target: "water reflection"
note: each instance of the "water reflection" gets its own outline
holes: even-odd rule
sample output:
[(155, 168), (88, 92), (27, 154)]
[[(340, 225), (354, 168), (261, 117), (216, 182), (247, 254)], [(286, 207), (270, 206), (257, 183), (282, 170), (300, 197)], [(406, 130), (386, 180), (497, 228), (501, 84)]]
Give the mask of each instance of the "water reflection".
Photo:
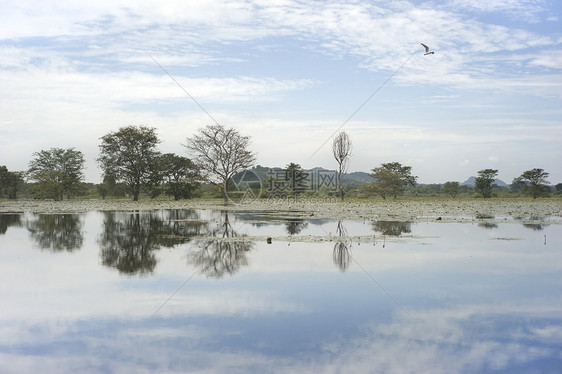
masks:
[(372, 225), (374, 231), (379, 232), (385, 235), (394, 236), (399, 236), (405, 233), (411, 233), (411, 222), (387, 221), (375, 221)]
[(350, 264), (351, 260), (351, 255), (347, 240), (342, 238), (347, 237), (347, 232), (341, 220), (337, 224), (335, 235), (340, 238), (340, 240), (336, 239), (333, 250), (333, 256), (332, 254), (334, 264), (343, 272), (347, 270)]
[(98, 241), (103, 265), (117, 269), (122, 273), (131, 275), (136, 274), (146, 275), (152, 273), (157, 263), (157, 259), (154, 252), (161, 247), (171, 247), (188, 242), (194, 236), (200, 234), (202, 228), (208, 224), (204, 221), (200, 220), (198, 214), (192, 210), (162, 210), (158, 211), (136, 211), (131, 213), (123, 212), (104, 212), (103, 229)]
[(221, 278), (227, 274), (232, 275), (239, 271), (242, 266), (248, 266), (249, 262), (247, 256), (248, 252), (252, 250), (256, 244), (252, 241), (244, 240), (232, 226), (228, 211), (222, 211), (219, 219), (213, 219), (207, 232), (206, 239), (197, 240), (194, 247), (188, 252), (188, 262), (200, 268), (200, 272), (210, 277)]
[(533, 223), (525, 223), (527, 224), (523, 224), (523, 227), (530, 229), (534, 231), (541, 231), (545, 229), (548, 225), (549, 224)]
[[(287, 222), (274, 221), (264, 228), (248, 224), (225, 212), (159, 211), (155, 212), (91, 212), (80, 216), (74, 227), (84, 238), (79, 252), (53, 254), (35, 249), (37, 236), (31, 237), (28, 224), (38, 230), (64, 229), (62, 215), (58, 215), (59, 224), (42, 224), (39, 216), (26, 214), (17, 219), (0, 215), (0, 227), (21, 226), (0, 236), (0, 301), (0, 372), (199, 372), (220, 373), (243, 372), (347, 372), (351, 373), (404, 372), (477, 373), (558, 372), (562, 364), (560, 354), (562, 302), (560, 295), (562, 224), (545, 225), (540, 233), (512, 222), (499, 222), (495, 233), (471, 223), (375, 224), (361, 221), (308, 221), (290, 247), (280, 242)], [(365, 245), (352, 247), (351, 237), (374, 237), (372, 228), (391, 236), (412, 231), (411, 236), (385, 238), (393, 243), (392, 251)], [(143, 278), (118, 276), (99, 263), (102, 243), (113, 268), (125, 267), (128, 261), (138, 265), (132, 274), (151, 274)], [(273, 232), (281, 237), (270, 245), (261, 240), (249, 243), (247, 237), (263, 238)], [(165, 300), (169, 301), (155, 317), (152, 311)], [(186, 253), (189, 267), (198, 266), (204, 275), (186, 268)], [(381, 282), (387, 294), (372, 282)], [(392, 299), (404, 305), (410, 317)], [(331, 231), (333, 242), (313, 238), (326, 239)], [(142, 266), (142, 256), (152, 259)], [(175, 245), (177, 250), (160, 250)], [(187, 286), (185, 278), (194, 273)]]
[(498, 227), (498, 225), (496, 223), (492, 222), (480, 222), (479, 221), (478, 226), (485, 229), (497, 229)]
[(80, 215), (76, 214), (35, 214), (32, 218), (27, 221), (26, 225), (31, 237), (39, 248), (56, 252), (65, 250), (70, 251), (78, 250), (82, 247), (84, 240), (82, 229), (83, 224)]
[(299, 218), (288, 218), (285, 223), (287, 232), (290, 235), (296, 235), (298, 234), (304, 229), (308, 226), (308, 222), (303, 219)]
[(23, 225), (22, 222), (22, 215), (20, 214), (0, 214), (0, 235), (4, 235), (7, 231), (8, 228), (12, 226), (16, 227), (20, 227)]

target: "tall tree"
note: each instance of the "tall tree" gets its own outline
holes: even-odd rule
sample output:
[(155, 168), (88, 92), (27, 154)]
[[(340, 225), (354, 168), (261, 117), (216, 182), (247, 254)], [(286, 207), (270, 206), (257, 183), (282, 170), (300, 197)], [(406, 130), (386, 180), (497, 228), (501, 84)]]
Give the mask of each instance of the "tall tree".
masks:
[(158, 161), (160, 154), (156, 147), (160, 142), (154, 128), (143, 126), (127, 126), (119, 129), (118, 131), (109, 133), (101, 138), (99, 162), (104, 173), (104, 177), (111, 176), (118, 182), (123, 182), (128, 186), (132, 195), (134, 201), (138, 201), (141, 188), (148, 188), (152, 187), (159, 182)]
[(474, 188), (476, 192), (481, 194), (485, 198), (490, 198), (491, 196), (492, 189), (494, 185), (493, 183), (498, 173), (498, 169), (484, 169), (479, 171), (478, 172), (478, 176), (475, 180)]
[(372, 185), (372, 190), (377, 194), (386, 199), (386, 196), (392, 196), (395, 198), (402, 193), (405, 187), (409, 185), (415, 186), (417, 177), (411, 175), (411, 166), (403, 166), (398, 162), (392, 162), (390, 163), (383, 163), (380, 167), (372, 169), (373, 173), (371, 175), (375, 180)]
[(345, 193), (344, 191), (342, 182), (343, 176), (347, 170), (349, 163), (349, 159), (351, 155), (352, 149), (352, 143), (350, 138), (345, 132), (341, 132), (338, 136), (335, 137), (333, 143), (332, 147), (333, 155), (336, 160), (338, 164), (337, 177), (337, 189), (341, 199), (343, 202)]
[(83, 170), (85, 161), (82, 152), (78, 151), (73, 148), (66, 149), (58, 148), (52, 148), (49, 150), (42, 150), (33, 154), (34, 158), (30, 161), (27, 175), (30, 180), (37, 182), (38, 194), (41, 197), (52, 198), (56, 200), (62, 200), (65, 195), (69, 199), (73, 194), (79, 190), (81, 183), (84, 179), (84, 175)]
[(6, 166), (0, 166), (0, 197), (6, 197), (9, 199), (17, 199), (18, 192), (24, 184), (24, 172), (17, 172), (9, 171)]
[(523, 194), (532, 196), (534, 200), (535, 198), (542, 196), (547, 195), (549, 190), (549, 183), (547, 179), (550, 174), (539, 168), (535, 168), (530, 170), (523, 172), (521, 176), (515, 178), (513, 182), (518, 184), (522, 186), (522, 190)]
[(183, 198), (191, 198), (194, 191), (200, 183), (201, 177), (197, 166), (188, 158), (176, 155), (171, 153), (161, 155), (160, 160), (160, 168), (165, 184), (165, 193), (174, 197), (175, 201)]
[(217, 124), (204, 127), (199, 129), (197, 134), (187, 140), (186, 149), (195, 156), (195, 162), (201, 170), (207, 173), (205, 177), (209, 182), (219, 186), (223, 195), (225, 205), (228, 204), (228, 182), (235, 174), (253, 166), (256, 158), (254, 153), (249, 150), (250, 141), (250, 137), (241, 135), (238, 131), (233, 128), (228, 129), (221, 125)]
[(291, 162), (285, 166), (285, 187), (289, 190), (292, 195), (298, 195), (307, 191), (310, 187), (308, 182), (308, 178), (309, 174), (304, 170), (300, 164), (295, 163)]

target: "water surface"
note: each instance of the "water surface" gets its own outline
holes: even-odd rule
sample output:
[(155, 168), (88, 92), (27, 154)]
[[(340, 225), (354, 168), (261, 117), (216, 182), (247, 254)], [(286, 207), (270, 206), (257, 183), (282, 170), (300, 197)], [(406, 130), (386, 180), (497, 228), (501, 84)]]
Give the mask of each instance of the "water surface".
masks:
[(547, 223), (528, 225), (513, 223), (426, 223), (319, 220), (292, 214), (182, 210), (163, 210), (148, 212), (92, 212), (85, 214), (2, 214), (0, 222), (0, 373), (40, 372), (45, 373), (76, 372), (197, 372), (216, 373), (261, 372), (385, 373), (395, 372), (470, 373), (558, 372), (562, 364), (562, 226)]

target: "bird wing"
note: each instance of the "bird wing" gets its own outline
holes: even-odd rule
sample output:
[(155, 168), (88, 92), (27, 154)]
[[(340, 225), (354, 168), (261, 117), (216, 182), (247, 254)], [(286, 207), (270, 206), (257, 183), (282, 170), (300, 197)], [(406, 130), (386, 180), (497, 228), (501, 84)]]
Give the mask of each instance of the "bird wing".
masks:
[(422, 43), (420, 43), (425, 49), (426, 52), (429, 52), (429, 47), (426, 45)]

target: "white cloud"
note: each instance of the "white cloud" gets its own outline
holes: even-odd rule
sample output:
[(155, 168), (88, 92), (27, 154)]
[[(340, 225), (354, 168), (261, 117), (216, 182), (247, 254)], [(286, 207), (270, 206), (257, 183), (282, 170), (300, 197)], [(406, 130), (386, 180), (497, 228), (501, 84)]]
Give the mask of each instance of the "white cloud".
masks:
[(504, 12), (511, 17), (525, 20), (531, 22), (535, 22), (539, 21), (539, 14), (545, 12), (545, 1), (541, 0), (450, 0), (449, 3), (454, 7), (458, 7), (472, 11), (485, 12)]

